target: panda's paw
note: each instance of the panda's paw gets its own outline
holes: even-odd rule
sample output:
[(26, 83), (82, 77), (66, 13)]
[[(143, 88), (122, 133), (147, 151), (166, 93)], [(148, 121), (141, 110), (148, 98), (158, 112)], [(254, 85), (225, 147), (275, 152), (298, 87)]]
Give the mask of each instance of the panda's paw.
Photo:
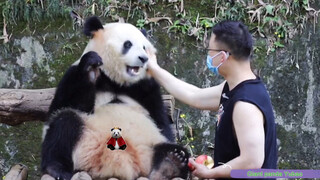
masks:
[(100, 75), (100, 71), (99, 66), (101, 66), (103, 63), (101, 57), (95, 52), (91, 51), (83, 55), (80, 61), (79, 67), (82, 72), (86, 74), (88, 74), (89, 80), (94, 83), (96, 80)]
[(171, 179), (176, 177), (187, 178), (189, 172), (187, 164), (188, 163), (189, 155), (188, 151), (184, 148), (180, 146), (175, 144), (163, 143), (164, 144), (157, 145), (155, 148), (155, 153), (153, 161), (154, 165), (155, 165), (149, 176), (149, 179), (161, 179), (166, 180)]
[(182, 149), (176, 149), (176, 147), (173, 151), (169, 151), (167, 155), (166, 160), (170, 161), (173, 165), (180, 169), (180, 168), (184, 168), (187, 164), (188, 163), (188, 159), (187, 152), (186, 152)]
[(83, 69), (89, 71), (91, 67), (92, 68), (96, 68), (102, 65), (103, 63), (101, 58), (97, 53), (93, 51), (90, 51), (88, 52), (82, 56), (81, 61), (80, 59), (80, 64), (82, 64)]
[(70, 179), (73, 180), (92, 180), (91, 176), (86, 172), (84, 171), (80, 171), (82, 172), (79, 172), (73, 175), (74, 176)]

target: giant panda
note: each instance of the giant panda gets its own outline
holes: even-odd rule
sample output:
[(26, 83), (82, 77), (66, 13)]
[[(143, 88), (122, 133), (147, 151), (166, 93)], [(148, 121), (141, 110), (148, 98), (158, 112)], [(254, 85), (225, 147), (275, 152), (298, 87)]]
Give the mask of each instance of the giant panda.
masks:
[[(161, 96), (160, 87), (154, 79), (148, 75), (147, 70), (148, 57), (145, 49), (155, 52), (156, 50), (141, 31), (129, 23), (108, 23), (104, 26), (96, 16), (87, 19), (84, 25), (84, 34), (91, 37), (80, 59), (68, 69), (58, 86), (48, 112), (48, 119), (44, 128), (44, 137), (42, 145), (42, 152), (41, 169), (45, 177), (62, 180), (89, 179), (102, 179), (115, 178), (126, 180), (132, 180), (142, 176), (153, 180), (164, 179), (171, 179), (176, 177), (187, 178), (188, 174), (188, 162), (189, 154), (187, 150), (174, 142), (174, 135), (171, 129), (170, 124)], [(120, 127), (127, 146), (125, 150), (111, 150), (107, 147), (106, 143), (111, 136), (110, 131), (114, 127)], [(78, 175), (85, 172), (83, 176)]]

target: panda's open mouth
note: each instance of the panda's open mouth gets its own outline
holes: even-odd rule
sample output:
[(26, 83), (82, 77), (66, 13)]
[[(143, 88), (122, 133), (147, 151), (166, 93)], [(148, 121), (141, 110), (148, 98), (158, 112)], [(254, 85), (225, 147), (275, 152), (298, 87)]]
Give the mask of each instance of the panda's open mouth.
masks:
[(135, 76), (139, 74), (140, 67), (138, 66), (127, 66), (127, 73), (131, 76)]

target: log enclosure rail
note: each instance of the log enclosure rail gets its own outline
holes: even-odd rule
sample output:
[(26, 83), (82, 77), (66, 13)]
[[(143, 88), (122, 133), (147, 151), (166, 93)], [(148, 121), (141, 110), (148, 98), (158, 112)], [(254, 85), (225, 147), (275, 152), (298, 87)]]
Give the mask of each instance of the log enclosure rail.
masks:
[[(49, 88), (47, 89), (0, 89), (0, 123), (2, 123), (14, 126), (28, 121), (46, 121), (46, 114), (48, 110), (55, 93), (55, 88)], [(175, 103), (174, 98), (170, 95), (163, 95), (162, 97), (165, 105), (168, 110), (169, 119), (173, 120), (173, 112)]]

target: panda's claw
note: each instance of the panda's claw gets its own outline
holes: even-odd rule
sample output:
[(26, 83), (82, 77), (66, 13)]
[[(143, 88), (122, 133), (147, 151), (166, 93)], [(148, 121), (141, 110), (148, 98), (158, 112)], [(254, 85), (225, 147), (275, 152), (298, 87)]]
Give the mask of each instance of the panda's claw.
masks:
[(181, 155), (184, 156), (185, 156), (185, 152), (184, 151), (180, 151)]
[(178, 151), (177, 149), (173, 149), (175, 150), (173, 151), (168, 152), (167, 157), (165, 159), (170, 161), (173, 165), (178, 167), (179, 168), (180, 168), (186, 165), (187, 160), (185, 152), (181, 151)]

